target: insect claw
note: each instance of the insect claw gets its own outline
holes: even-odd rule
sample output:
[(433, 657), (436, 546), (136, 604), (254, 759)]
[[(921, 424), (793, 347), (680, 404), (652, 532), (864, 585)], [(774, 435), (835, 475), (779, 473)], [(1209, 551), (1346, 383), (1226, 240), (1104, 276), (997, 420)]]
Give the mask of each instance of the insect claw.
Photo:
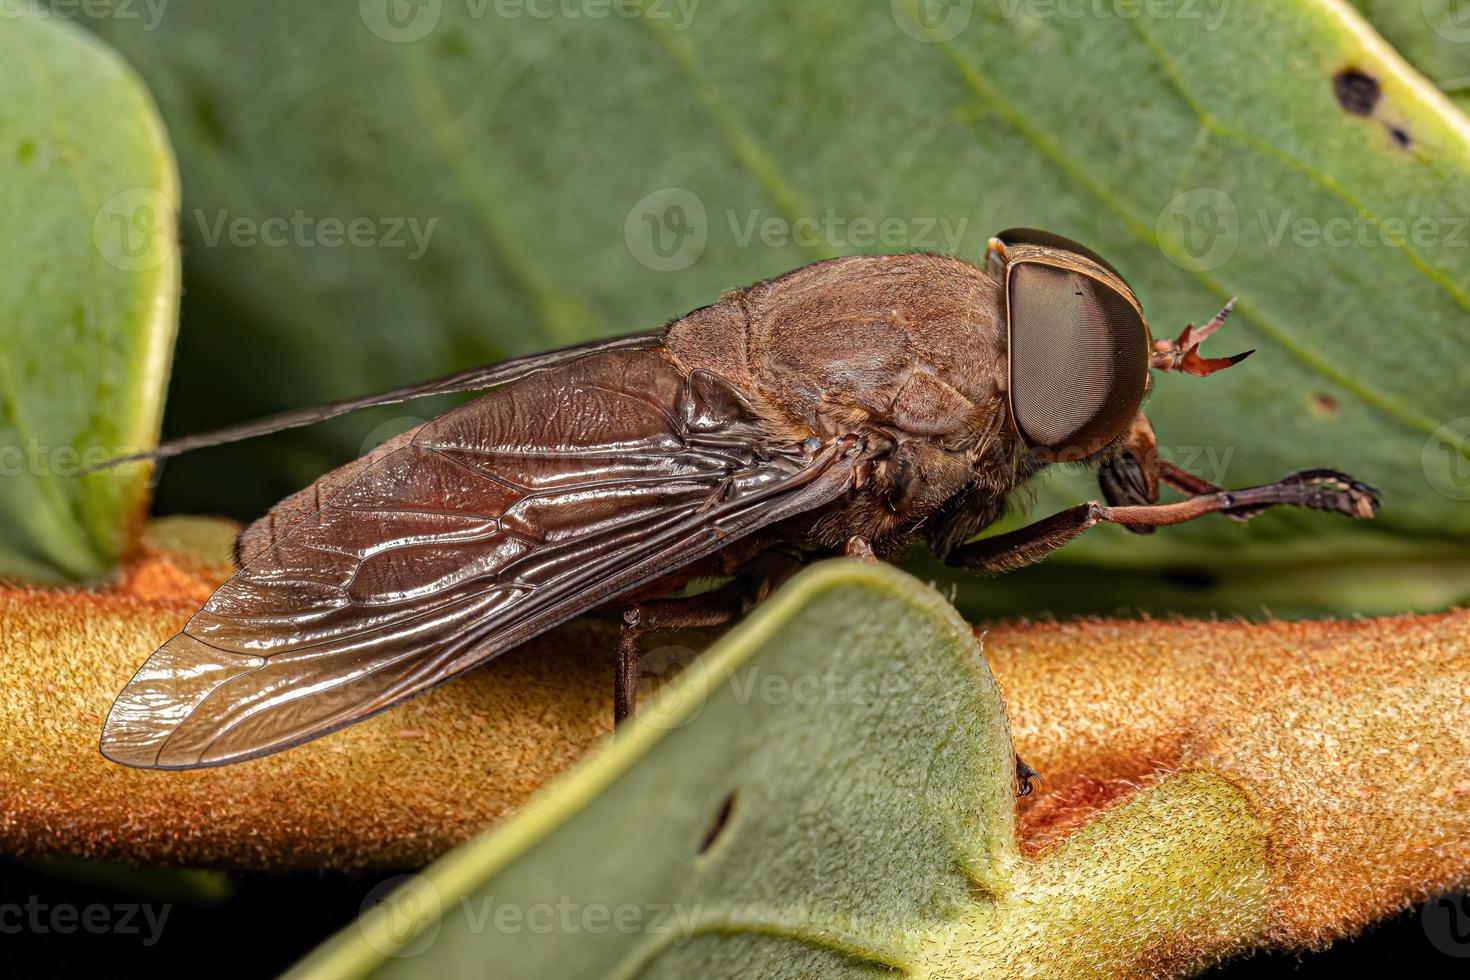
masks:
[(1017, 755), (1015, 759), (1016, 793), (1017, 798), (1023, 798), (1031, 795), (1034, 789), (1033, 782), (1042, 782), (1040, 774), (1026, 763)]
[(1283, 486), (1308, 487), (1317, 492), (1307, 496), (1301, 505), (1320, 510), (1334, 512), (1357, 519), (1371, 519), (1375, 517), (1381, 504), (1380, 492), (1376, 489), (1336, 470), (1324, 469), (1314, 469), (1291, 474), (1280, 481)]

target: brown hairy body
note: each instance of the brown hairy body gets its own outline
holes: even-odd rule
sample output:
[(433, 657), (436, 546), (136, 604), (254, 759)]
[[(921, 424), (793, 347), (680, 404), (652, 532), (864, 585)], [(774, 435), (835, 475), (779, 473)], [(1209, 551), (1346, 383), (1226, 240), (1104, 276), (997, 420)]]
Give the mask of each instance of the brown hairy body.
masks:
[(663, 335), (670, 354), (682, 368), (711, 370), (745, 392), (772, 439), (827, 441), (846, 433), (859, 433), (871, 448), (872, 458), (861, 469), (856, 491), (812, 516), (796, 520), (804, 547), (813, 551), (839, 549), (853, 534), (869, 539), (880, 558), (899, 554), (922, 533), (943, 552), (996, 519), (1007, 495), (1035, 470), (1014, 465), (1022, 451), (1004, 423), (1005, 328), (997, 313), (1001, 283), (993, 274), (957, 260), (925, 254), (844, 258), (809, 266), (768, 282), (729, 293), (718, 303), (675, 321)]

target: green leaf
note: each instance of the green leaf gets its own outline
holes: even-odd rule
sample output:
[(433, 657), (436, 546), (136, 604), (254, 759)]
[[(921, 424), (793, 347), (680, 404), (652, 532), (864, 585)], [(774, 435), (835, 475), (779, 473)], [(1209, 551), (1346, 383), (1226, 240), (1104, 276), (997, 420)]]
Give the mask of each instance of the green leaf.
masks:
[[(1097, 567), (1227, 564), (1245, 547), (1265, 565), (1310, 553), (1330, 563), (1470, 534), (1470, 228), (1470, 124), (1340, 0), (1178, 5), (1134, 16), (1069, 16), (1067, 5), (1010, 0), (964, 2), (645, 4), (644, 15), (569, 16), (537, 5), (382, 1), (311, 6), (276, 1), (172, 7), (154, 31), (120, 19), (100, 25), (151, 80), (177, 139), (186, 175), (191, 319), (178, 377), (175, 430), (365, 391), (586, 336), (641, 330), (710, 301), (725, 290), (831, 254), (927, 247), (978, 260), (989, 234), (1012, 225), (1043, 226), (1089, 243), (1134, 283), (1160, 337), (1207, 318), (1232, 294), (1239, 312), (1207, 352), (1259, 351), (1249, 362), (1213, 378), (1160, 377), (1149, 409), (1168, 457), (1219, 483), (1250, 486), (1305, 467), (1338, 466), (1383, 489), (1385, 506), (1375, 527), (1308, 513), (1270, 513), (1246, 529), (1220, 518), (1138, 539), (1112, 528), (1082, 536), (1061, 558)], [(359, 450), (378, 417), (248, 447), (179, 464), (164, 497), (183, 509), (234, 508), (247, 515)], [(1090, 477), (1062, 472), (1044, 482), (1033, 514), (1098, 495)], [(1382, 94), (1367, 116), (1346, 111), (1336, 93), (1345, 70), (1374, 79)], [(366, 219), (374, 244), (336, 247), (319, 233), (323, 219)], [(252, 241), (249, 230), (300, 215), (303, 234), (274, 245)]]
[(296, 967), (299, 978), (418, 977), (590, 978), (988, 976), (1022, 962), (1041, 976), (1120, 975), (1149, 956), (1184, 967), (1212, 947), (1196, 937), (1219, 935), (1231, 951), (1257, 939), (1266, 921), (1265, 831), (1241, 791), (1214, 774), (1185, 774), (1131, 800), (1041, 860), (1023, 859), (1016, 841), (1012, 749), (1001, 697), (969, 627), (936, 593), (885, 564), (837, 561), (804, 572), (701, 658), (608, 747), (535, 799), (506, 823), (416, 874), (374, 888), (361, 919)]
[(104, 575), (138, 529), (148, 504), (148, 472), (141, 467), (81, 476), (82, 469), (156, 440), (176, 323), (180, 270), (176, 240), (177, 176), (161, 123), (146, 89), (121, 60), (85, 31), (35, 14), (34, 3), (0, 0), (0, 164), (0, 309), (0, 553), (0, 575), (39, 579)]
[[(314, 976), (423, 975), (426, 970), (478, 976), (493, 962), (497, 977), (618, 976), (664, 956), (653, 976), (714, 976), (705, 966), (778, 938), (773, 956), (808, 959), (827, 976), (880, 976), (884, 965), (909, 961), (917, 931), (960, 917), (974, 894), (1000, 891), (1016, 861), (1013, 755), (1001, 698), (969, 628), (937, 594), (888, 566), (835, 561), (806, 572), (703, 656), (613, 744), (493, 833), (452, 852), (316, 955), (301, 972)], [(628, 926), (541, 929), (534, 919), (558, 905), (577, 920), (600, 909), (629, 916)], [(527, 915), (522, 926), (485, 927), (480, 913)], [(731, 945), (687, 943), (708, 934), (744, 937)]]
[[(1255, 553), (1247, 546), (1227, 560), (1210, 562), (1188, 553), (1188, 545), (1180, 545), (1177, 557), (1160, 567), (1150, 566), (1148, 556), (1140, 556), (1136, 566), (1119, 561), (1109, 566), (1062, 558), (997, 577), (980, 577), (946, 568), (931, 556), (917, 556), (905, 564), (913, 574), (944, 584), (957, 608), (971, 621), (1005, 621), (1039, 613), (1056, 616), (1229, 615), (1254, 620), (1319, 618), (1337, 615), (1384, 616), (1410, 611), (1433, 612), (1470, 603), (1470, 562), (1464, 547), (1387, 539), (1362, 541), (1362, 550), (1355, 554), (1306, 541), (1292, 560), (1271, 552)], [(1129, 540), (1121, 537), (1116, 544), (1126, 558)]]

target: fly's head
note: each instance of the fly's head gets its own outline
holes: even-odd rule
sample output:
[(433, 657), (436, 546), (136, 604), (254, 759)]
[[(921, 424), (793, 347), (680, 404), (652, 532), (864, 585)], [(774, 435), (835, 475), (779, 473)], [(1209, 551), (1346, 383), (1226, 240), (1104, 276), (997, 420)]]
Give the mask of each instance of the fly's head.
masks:
[(1007, 409), (1009, 422), (1031, 455), (1042, 463), (1073, 462), (1105, 456), (1124, 439), (1137, 415), (1150, 383), (1150, 369), (1204, 376), (1243, 360), (1250, 352), (1229, 358), (1202, 358), (1197, 346), (1223, 323), (1230, 306), (1201, 330), (1188, 326), (1177, 340), (1153, 341), (1137, 296), (1114, 267), (1091, 250), (1062, 237), (1031, 229), (1012, 229), (992, 239), (986, 258), (1001, 263), (1007, 356)]

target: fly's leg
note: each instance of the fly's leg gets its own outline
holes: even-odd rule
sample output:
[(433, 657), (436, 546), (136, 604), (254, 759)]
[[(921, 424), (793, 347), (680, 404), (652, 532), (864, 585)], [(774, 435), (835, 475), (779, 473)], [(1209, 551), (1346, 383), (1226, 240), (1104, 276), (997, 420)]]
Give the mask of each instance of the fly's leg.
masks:
[(635, 604), (624, 611), (621, 622), (614, 688), (614, 722), (617, 726), (635, 713), (641, 661), (640, 640), (645, 634), (724, 626), (744, 615), (801, 567), (799, 558), (775, 549), (756, 556), (742, 571), (740, 576), (712, 591), (692, 596), (656, 600)]
[[(1099, 485), (1108, 504), (1117, 507), (1158, 503), (1160, 485), (1166, 485), (1187, 496), (1194, 497), (1224, 492), (1222, 488), (1159, 457), (1155, 433), (1149, 421), (1141, 411), (1135, 418), (1117, 454), (1101, 466), (1098, 472)], [(1244, 524), (1267, 508), (1258, 506), (1253, 508), (1236, 508), (1223, 512), (1231, 519)], [(1151, 534), (1157, 529), (1152, 525), (1124, 525), (1128, 530), (1141, 534)]]
[(946, 556), (947, 563), (977, 571), (998, 574), (1033, 564), (1064, 545), (1098, 522), (1097, 513), (1105, 509), (1095, 501), (1053, 515), (1015, 531), (986, 538), (963, 545)]
[(633, 715), (636, 708), (638, 683), (641, 677), (640, 638), (648, 633), (723, 626), (733, 621), (746, 611), (750, 603), (746, 590), (725, 592), (721, 589), (700, 595), (652, 601), (635, 605), (624, 612), (620, 631), (614, 693), (614, 722), (617, 727)]
[[(1147, 419), (1139, 413), (1118, 455), (1099, 471), (1099, 481), (1110, 507), (1093, 502), (1062, 512), (1020, 530), (966, 545), (948, 558), (951, 563), (987, 572), (1002, 572), (1036, 562), (1100, 521), (1116, 522), (1137, 533), (1151, 533), (1156, 527), (1184, 522), (1209, 513), (1221, 513), (1243, 523), (1273, 505), (1291, 505), (1331, 511), (1357, 518), (1372, 518), (1378, 507), (1377, 491), (1333, 470), (1315, 470), (1294, 474), (1277, 483), (1232, 493), (1158, 458), (1153, 430)], [(1016, 760), (1017, 796), (1029, 796), (1039, 775), (1017, 755)], [(1179, 504), (1157, 505), (1160, 482), (1190, 497)]]
[[(1101, 466), (1098, 472), (1099, 485), (1108, 504), (1114, 506), (1154, 504), (1158, 502), (1161, 463), (1158, 457), (1155, 433), (1144, 413), (1138, 412), (1117, 454)], [(1140, 534), (1153, 534), (1153, 527), (1125, 525), (1129, 531)], [(1192, 493), (1205, 491), (1185, 491)]]
[(1147, 527), (1173, 526), (1213, 513), (1250, 517), (1273, 505), (1297, 506), (1337, 513), (1357, 519), (1371, 519), (1379, 507), (1377, 491), (1338, 471), (1322, 469), (1294, 473), (1275, 483), (1236, 491), (1210, 491), (1175, 503), (1126, 506), (1109, 506), (1093, 501), (1074, 507), (1017, 530), (966, 544), (948, 555), (949, 563), (983, 572), (1000, 573), (1033, 564), (1100, 522)]
[[(1200, 477), (1170, 463), (1159, 461), (1157, 467), (1159, 478), (1162, 482), (1184, 494), (1194, 496), (1225, 492), (1221, 488)], [(1238, 508), (1223, 512), (1226, 516), (1240, 523), (1245, 523), (1265, 510), (1266, 506), (1257, 506), (1253, 508)]]
[(1169, 486), (1183, 493), (1193, 496), (1222, 492), (1222, 488), (1208, 481), (1170, 463), (1161, 460), (1156, 463), (1156, 468), (1160, 480)]

